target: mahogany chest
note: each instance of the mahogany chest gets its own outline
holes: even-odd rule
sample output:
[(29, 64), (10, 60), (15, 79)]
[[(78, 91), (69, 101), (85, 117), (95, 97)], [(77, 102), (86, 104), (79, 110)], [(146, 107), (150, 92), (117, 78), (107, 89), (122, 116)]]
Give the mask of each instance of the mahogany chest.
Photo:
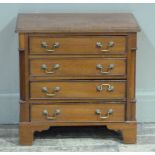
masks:
[(110, 129), (121, 132), (124, 143), (136, 143), (136, 125), (135, 110), (136, 106), (135, 97), (135, 83), (136, 49), (136, 37), (137, 33), (140, 29), (133, 15), (128, 13), (115, 13), (93, 14), (47, 14), (36, 13), (32, 14), (18, 14), (16, 30), (19, 34), (20, 79), (20, 113), (19, 136), (19, 143), (25, 145), (31, 145), (33, 141), (35, 131), (41, 131), (46, 130), (52, 126), (106, 126)]

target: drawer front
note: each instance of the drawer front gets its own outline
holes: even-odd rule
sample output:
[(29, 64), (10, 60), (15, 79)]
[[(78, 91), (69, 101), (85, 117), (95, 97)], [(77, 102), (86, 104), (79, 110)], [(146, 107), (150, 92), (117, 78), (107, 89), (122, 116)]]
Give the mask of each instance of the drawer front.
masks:
[(125, 76), (126, 74), (126, 59), (122, 58), (88, 58), (84, 59), (80, 58), (77, 59), (73, 58), (62, 58), (64, 59), (56, 58), (51, 58), (49, 59), (32, 59), (30, 62), (30, 75), (33, 76), (39, 76), (46, 77), (44, 76), (63, 77), (83, 77), (87, 76), (89, 77), (93, 77), (93, 78), (98, 76), (102, 77), (113, 76)]
[(124, 121), (124, 104), (109, 104), (111, 103), (105, 104), (89, 104), (84, 103), (82, 104), (63, 104), (57, 105), (32, 105), (31, 108), (31, 121), (48, 121), (67, 122), (71, 121), (74, 122), (81, 122), (85, 121), (89, 122), (102, 121)]
[(99, 37), (95, 37), (89, 36), (91, 37), (67, 37), (62, 38), (42, 37), (30, 37), (29, 41), (30, 43), (30, 49), (29, 49), (31, 54), (102, 54), (107, 53), (105, 54), (111, 53), (109, 54), (125, 53), (126, 51), (126, 37), (122, 36), (111, 36)]
[(30, 87), (30, 98), (33, 99), (125, 99), (126, 91), (126, 82), (124, 81), (105, 81), (101, 80), (103, 81), (68, 81), (62, 81), (42, 82), (31, 82)]

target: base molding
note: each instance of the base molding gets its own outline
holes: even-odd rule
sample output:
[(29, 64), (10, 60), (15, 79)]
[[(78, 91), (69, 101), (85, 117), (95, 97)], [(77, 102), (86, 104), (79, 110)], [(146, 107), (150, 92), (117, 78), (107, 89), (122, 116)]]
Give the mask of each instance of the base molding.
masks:
[(117, 132), (120, 131), (122, 135), (123, 139), (123, 143), (128, 144), (132, 144), (136, 143), (137, 127), (137, 123), (134, 121), (129, 121), (125, 122), (99, 122), (95, 123), (85, 122), (68, 122), (64, 123), (58, 122), (21, 122), (19, 125), (19, 144), (22, 145), (31, 145), (33, 144), (34, 136), (34, 132), (38, 131), (40, 132), (48, 129), (53, 126), (94, 126), (107, 126), (108, 129), (113, 130)]

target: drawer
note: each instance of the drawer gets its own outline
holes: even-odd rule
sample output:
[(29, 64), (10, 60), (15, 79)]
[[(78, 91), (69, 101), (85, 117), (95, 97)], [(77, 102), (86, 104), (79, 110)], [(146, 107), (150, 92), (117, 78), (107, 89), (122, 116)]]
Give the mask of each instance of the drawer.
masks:
[(30, 98), (33, 99), (79, 99), (125, 99), (126, 91), (126, 82), (124, 81), (107, 81), (101, 80), (99, 81), (61, 81), (41, 82), (31, 82), (30, 85)]
[(31, 54), (104, 54), (104, 53), (108, 54), (108, 53), (112, 54), (125, 53), (126, 51), (126, 37), (124, 36), (106, 36), (102, 37), (98, 36), (99, 37), (94, 36), (84, 37), (62, 37), (64, 38), (56, 37), (46, 37), (40, 36), (42, 37), (30, 37), (29, 40), (29, 49)]
[(81, 122), (85, 121), (89, 122), (102, 121), (124, 121), (124, 104), (114, 104), (116, 103), (110, 104), (111, 103), (105, 104), (101, 104), (93, 103), (95, 104), (82, 103), (79, 104), (69, 104), (49, 105), (32, 105), (31, 108), (31, 121), (48, 121), (67, 122), (71, 122), (69, 121), (76, 122)]
[(126, 59), (124, 58), (48, 58), (44, 59), (34, 59), (30, 60), (30, 75), (33, 76), (39, 76), (46, 77), (44, 76), (63, 77), (80, 77), (78, 78), (85, 77), (92, 77), (92, 78), (96, 77), (100, 76), (98, 77), (119, 76), (126, 76)]

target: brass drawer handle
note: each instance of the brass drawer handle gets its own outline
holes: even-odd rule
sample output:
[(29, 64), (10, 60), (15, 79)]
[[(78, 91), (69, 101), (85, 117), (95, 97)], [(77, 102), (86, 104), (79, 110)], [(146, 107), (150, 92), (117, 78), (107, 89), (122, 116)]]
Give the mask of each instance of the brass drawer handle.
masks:
[(56, 116), (60, 114), (61, 111), (58, 109), (55, 110), (52, 116), (49, 116), (48, 110), (44, 109), (46, 110), (43, 110), (43, 114), (46, 118), (48, 120), (52, 120), (56, 119)]
[[(41, 47), (44, 48), (47, 52), (54, 52), (55, 51), (55, 48), (59, 48), (60, 47), (60, 43), (59, 42), (56, 42), (54, 44), (51, 45), (51, 47), (49, 47), (48, 43), (44, 41), (42, 42), (41, 43)], [(49, 48), (48, 48), (49, 47)]]
[(48, 88), (46, 87), (42, 87), (42, 90), (40, 90), (44, 93), (45, 93), (46, 96), (52, 97), (56, 95), (55, 91), (56, 92), (59, 92), (61, 88), (58, 86), (57, 86), (53, 89), (52, 93), (49, 93)]
[(99, 115), (99, 118), (102, 119), (106, 119), (110, 117), (110, 115), (114, 114), (113, 113), (113, 110), (111, 109), (110, 108), (106, 114), (102, 116), (102, 113), (100, 109), (96, 109), (96, 113), (95, 111), (96, 115)]
[(99, 51), (103, 52), (109, 52), (111, 50), (107, 49), (103, 49)]
[(101, 64), (97, 64), (96, 67), (98, 69), (100, 69), (100, 73), (105, 74), (106, 74), (110, 73), (113, 68), (114, 68), (114, 64), (110, 64), (107, 68), (107, 71), (102, 71), (104, 70), (104, 66)]
[(42, 70), (47, 74), (52, 74), (56, 72), (54, 71), (60, 68), (60, 64), (54, 64), (51, 69), (48, 69), (47, 65), (46, 64), (42, 64), (41, 67)]
[(101, 42), (96, 42), (96, 47), (98, 48), (102, 48), (103, 47), (103, 43)]
[[(106, 45), (106, 49), (102, 49), (99, 51), (104, 52), (109, 52), (110, 50), (110, 48), (114, 47), (115, 43), (112, 41), (108, 42), (108, 44)], [(102, 42), (96, 42), (96, 47), (99, 48), (103, 48), (104, 47), (104, 43)]]
[(96, 90), (102, 92), (100, 91), (106, 90), (110, 92), (114, 90), (114, 86), (113, 86), (109, 84), (102, 84), (98, 86), (97, 85)]

